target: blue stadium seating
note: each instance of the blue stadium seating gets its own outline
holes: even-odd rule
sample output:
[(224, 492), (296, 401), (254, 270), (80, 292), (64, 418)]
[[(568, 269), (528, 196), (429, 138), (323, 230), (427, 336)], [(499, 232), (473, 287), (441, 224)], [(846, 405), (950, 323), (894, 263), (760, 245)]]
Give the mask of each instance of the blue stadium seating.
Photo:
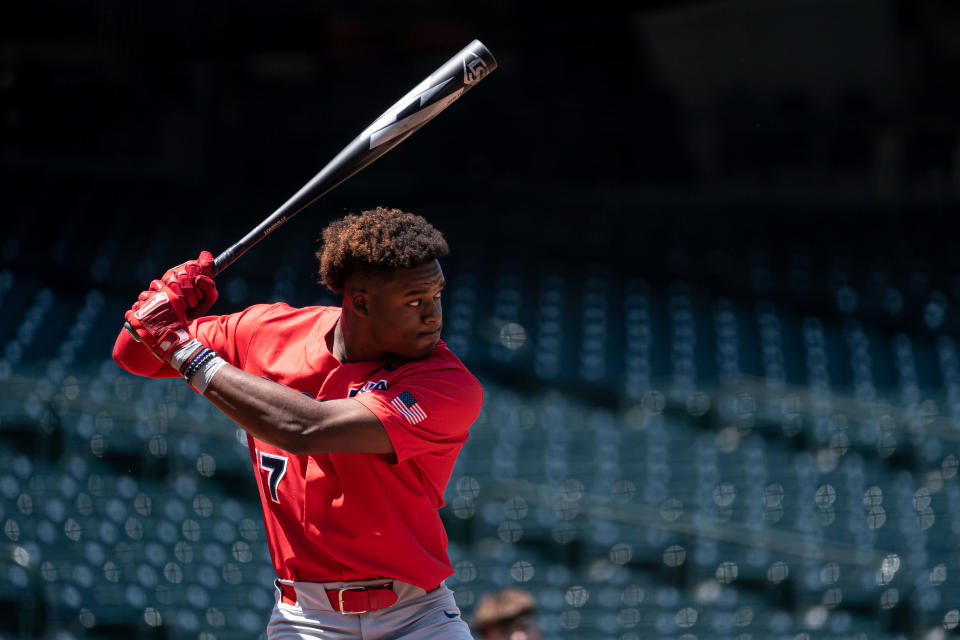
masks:
[[(925, 286), (924, 275), (818, 267), (803, 257), (783, 267), (754, 258), (742, 274), (743, 288), (714, 293), (694, 277), (663, 283), (595, 266), (580, 272), (503, 263), (483, 272), (463, 265), (449, 267), (445, 338), (485, 383), (485, 407), (453, 472), (443, 511), (457, 574), (449, 581), (465, 614), (487, 590), (516, 584), (536, 593), (547, 638), (738, 637), (897, 637), (905, 630), (952, 633), (958, 626), (957, 534), (960, 530), (960, 353), (951, 331), (950, 294)], [(91, 269), (96, 288), (70, 293), (52, 289), (14, 266), (0, 269), (0, 520), (3, 524), (0, 609), (9, 613), (1, 637), (51, 633), (54, 626), (72, 637), (144, 636), (161, 628), (167, 638), (260, 636), (273, 600), (272, 575), (243, 433), (180, 382), (139, 380), (120, 371), (108, 356), (125, 301), (110, 273), (117, 258), (106, 247)], [(295, 268), (287, 263), (264, 281), (241, 272), (220, 285), (226, 312), (257, 294), (297, 304), (330, 303), (329, 295), (300, 292)], [(148, 249), (134, 270), (153, 273), (160, 259)]]

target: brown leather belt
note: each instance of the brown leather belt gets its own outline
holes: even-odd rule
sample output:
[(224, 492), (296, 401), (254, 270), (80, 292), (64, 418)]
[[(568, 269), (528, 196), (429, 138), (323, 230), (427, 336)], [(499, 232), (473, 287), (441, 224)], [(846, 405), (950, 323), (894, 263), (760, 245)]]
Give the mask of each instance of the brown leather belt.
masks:
[[(359, 614), (386, 608), (396, 603), (399, 595), (392, 589), (392, 585), (387, 585), (377, 585), (368, 587), (354, 586), (331, 590), (325, 590), (333, 609), (343, 614)], [(290, 605), (296, 605), (297, 601), (296, 589), (291, 585), (278, 583), (281, 593), (281, 602)]]

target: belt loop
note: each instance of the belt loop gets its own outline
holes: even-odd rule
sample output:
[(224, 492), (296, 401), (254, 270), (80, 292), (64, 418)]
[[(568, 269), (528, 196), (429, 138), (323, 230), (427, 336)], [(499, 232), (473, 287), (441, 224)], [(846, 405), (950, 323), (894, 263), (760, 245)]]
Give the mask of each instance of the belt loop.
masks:
[(275, 580), (275, 584), (280, 592), (280, 602), (293, 606), (297, 605), (297, 596), (295, 588), (291, 585), (283, 584), (279, 578)]

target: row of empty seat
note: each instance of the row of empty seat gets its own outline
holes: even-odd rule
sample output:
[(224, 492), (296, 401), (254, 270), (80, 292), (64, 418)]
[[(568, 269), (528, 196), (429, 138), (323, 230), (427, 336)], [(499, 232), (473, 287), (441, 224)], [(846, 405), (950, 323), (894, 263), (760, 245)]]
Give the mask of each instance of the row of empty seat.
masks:
[[(779, 427), (765, 431), (751, 404), (723, 409), (735, 420), (730, 425), (697, 423), (697, 403), (676, 409), (661, 395), (621, 411), (588, 405), (559, 393), (523, 394), (487, 381), (485, 407), (451, 479), (444, 515), (464, 567), (477, 576), (459, 584), (465, 610), (483, 590), (514, 582), (538, 586), (533, 576), (563, 575), (557, 558), (570, 557), (568, 572), (600, 560), (631, 573), (644, 569), (679, 592), (693, 608), (702, 621), (726, 619), (682, 585), (718, 585), (756, 599), (753, 610), (772, 616), (789, 592), (787, 611), (823, 607), (827, 612), (910, 608), (912, 616), (929, 624), (949, 614), (960, 588), (951, 571), (960, 506), (956, 456), (945, 447), (924, 471), (893, 470), (879, 450), (832, 439), (814, 452), (796, 448)], [(179, 382), (130, 379), (104, 365), (103, 372), (76, 383), (80, 390), (67, 405), (88, 403), (87, 394), (105, 394), (96, 416), (62, 420), (48, 436), (72, 443), (54, 460), (33, 461), (27, 455), (8, 452), (0, 482), (2, 518), (14, 556), (10, 579), (21, 584), (33, 570), (49, 587), (50, 602), (85, 612), (85, 620), (109, 619), (127, 604), (160, 598), (159, 616), (175, 626), (195, 618), (174, 611), (193, 602), (205, 609), (239, 606), (230, 585), (240, 585), (269, 607), (269, 565), (262, 542), (248, 455), (230, 422), (209, 413), (200, 421), (192, 416), (193, 393), (178, 399)], [(577, 629), (609, 629), (612, 621), (588, 608), (573, 616), (561, 608), (554, 619), (556, 633), (576, 637)], [(127, 452), (123, 460), (169, 459), (160, 476), (140, 462), (121, 473), (111, 457)], [(247, 477), (247, 495), (240, 501), (226, 491), (240, 472)], [(142, 396), (150, 398), (164, 420), (129, 407)], [(502, 549), (492, 559), (480, 560), (486, 547)], [(839, 435), (851, 430), (850, 423), (831, 425)], [(180, 403), (175, 416), (162, 408), (168, 402)], [(802, 417), (813, 419), (813, 410), (796, 407)], [(74, 596), (100, 592), (95, 602)], [(662, 606), (650, 620), (667, 619)], [(125, 432), (114, 448), (110, 434)], [(158, 448), (158, 432), (170, 446)], [(117, 583), (138, 587), (122, 593)]]
[[(843, 268), (821, 271), (800, 260), (787, 273), (759, 260), (740, 296), (716, 293), (695, 278), (662, 285), (600, 267), (582, 271), (506, 268), (484, 272), (454, 262), (447, 271), (444, 339), (485, 382), (485, 406), (451, 478), (443, 511), (457, 573), (450, 582), (465, 613), (490, 589), (519, 584), (536, 593), (547, 638), (740, 637), (893, 637), (906, 632), (940, 638), (958, 628), (960, 593), (955, 540), (960, 529), (960, 357), (951, 322), (953, 291), (918, 275), (869, 274), (866, 280)], [(146, 381), (121, 372), (108, 356), (126, 303), (113, 268), (120, 256), (105, 244), (90, 270), (97, 287), (69, 293), (17, 265), (0, 268), (0, 518), (3, 523), (0, 604), (15, 613), (0, 636), (123, 637), (161, 633), (167, 638), (240, 638), (260, 635), (275, 596), (244, 433), (178, 380)], [(265, 279), (241, 271), (221, 279), (221, 312), (264, 300), (332, 304), (333, 296), (299, 288), (298, 270), (283, 264)], [(161, 260), (148, 251), (135, 275), (155, 274)]]

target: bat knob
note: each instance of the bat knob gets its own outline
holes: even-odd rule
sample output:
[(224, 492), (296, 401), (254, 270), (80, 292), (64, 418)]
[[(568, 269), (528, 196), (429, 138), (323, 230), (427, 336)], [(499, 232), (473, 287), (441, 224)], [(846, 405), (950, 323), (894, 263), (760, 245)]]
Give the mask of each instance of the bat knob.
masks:
[(129, 322), (125, 321), (124, 328), (131, 337), (137, 342), (141, 342), (140, 338)]

